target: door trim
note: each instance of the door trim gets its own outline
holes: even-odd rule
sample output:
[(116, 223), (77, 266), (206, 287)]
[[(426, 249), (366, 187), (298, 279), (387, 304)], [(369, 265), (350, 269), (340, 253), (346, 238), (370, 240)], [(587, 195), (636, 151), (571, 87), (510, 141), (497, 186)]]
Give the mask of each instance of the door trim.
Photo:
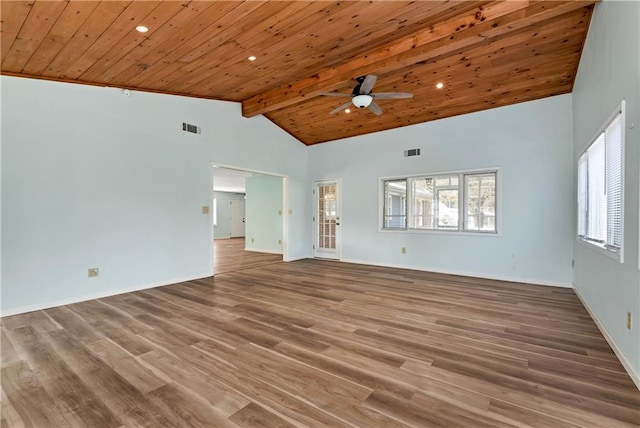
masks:
[[(312, 254), (314, 258), (324, 258), (334, 260), (341, 260), (342, 234), (342, 181), (340, 177), (335, 179), (314, 180), (312, 184)], [(336, 184), (336, 193), (337, 209), (336, 216), (337, 220), (336, 231), (336, 248), (335, 257), (324, 257), (315, 253), (317, 252), (316, 245), (318, 240), (317, 219), (316, 219), (318, 212), (318, 199), (315, 191), (318, 186), (326, 184)]]

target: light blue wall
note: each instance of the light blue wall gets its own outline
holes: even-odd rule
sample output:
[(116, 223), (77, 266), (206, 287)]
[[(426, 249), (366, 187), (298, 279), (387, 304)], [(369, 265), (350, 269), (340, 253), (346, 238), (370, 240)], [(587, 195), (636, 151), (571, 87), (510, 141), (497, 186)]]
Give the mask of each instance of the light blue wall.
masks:
[[(118, 89), (1, 76), (2, 94), (2, 163), (1, 167), (2, 203), (2, 314), (21, 312), (210, 275), (213, 269), (211, 240), (212, 214), (202, 215), (202, 206), (211, 205), (212, 162), (287, 175), (292, 214), (288, 216), (288, 225), (298, 238), (287, 246), (288, 259), (310, 256), (311, 242), (308, 220), (310, 216), (310, 198), (307, 194), (307, 148), (264, 117), (242, 118), (240, 104), (132, 91), (128, 98)], [(180, 131), (183, 120), (202, 126), (201, 136)], [(87, 278), (89, 267), (100, 267), (100, 277)]]
[(245, 240), (245, 246), (247, 250), (282, 254), (283, 226), (283, 179), (280, 177), (261, 175), (246, 177), (246, 194), (245, 215), (246, 219)]
[[(606, 332), (614, 342), (624, 364), (634, 372), (637, 384), (640, 371), (640, 277), (638, 269), (638, 215), (640, 120), (640, 2), (605, 1), (596, 4), (573, 92), (574, 146), (573, 161), (575, 166), (578, 156), (592, 140), (598, 130), (608, 119), (622, 99), (626, 100), (627, 116), (625, 153), (624, 232), (624, 263), (619, 263), (575, 241), (575, 264), (574, 281), (577, 291), (595, 315)], [(635, 326), (631, 331), (626, 328), (627, 311), (632, 312)]]
[[(528, 282), (572, 286), (573, 229), (572, 117), (570, 94), (545, 99), (342, 140), (337, 142), (310, 146), (309, 151), (309, 190), (314, 180), (342, 179), (342, 256), (343, 260)], [(499, 200), (500, 236), (380, 231), (379, 181), (381, 177), (463, 170), (498, 167), (501, 196)], [(404, 149), (420, 148), (422, 156), (405, 158)], [(407, 254), (401, 254), (401, 247), (407, 247)]]
[(240, 193), (222, 192), (214, 192), (214, 197), (217, 201), (217, 224), (214, 228), (214, 239), (229, 238), (230, 236), (230, 208), (229, 201), (234, 200), (244, 200), (245, 195)]

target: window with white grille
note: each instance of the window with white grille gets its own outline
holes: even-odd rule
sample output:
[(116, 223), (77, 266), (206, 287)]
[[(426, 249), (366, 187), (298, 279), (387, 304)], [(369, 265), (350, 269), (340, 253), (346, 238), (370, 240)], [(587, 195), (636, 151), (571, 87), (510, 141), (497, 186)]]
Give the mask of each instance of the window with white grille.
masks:
[(623, 244), (624, 180), (624, 121), (625, 107), (623, 101), (611, 118), (596, 136), (586, 150), (579, 155), (578, 162), (577, 192), (578, 216), (578, 238), (582, 241), (604, 250), (622, 263)]
[(383, 202), (382, 228), (401, 230), (430, 230), (497, 233), (496, 211), (497, 201), (497, 170), (475, 172), (471, 171), (441, 174), (431, 174), (382, 180)]

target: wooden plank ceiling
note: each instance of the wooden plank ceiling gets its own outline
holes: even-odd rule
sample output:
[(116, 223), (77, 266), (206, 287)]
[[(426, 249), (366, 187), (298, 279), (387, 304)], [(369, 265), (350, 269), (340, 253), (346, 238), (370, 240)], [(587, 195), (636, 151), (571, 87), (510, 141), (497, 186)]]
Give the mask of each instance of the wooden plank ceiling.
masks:
[[(249, 117), (262, 114), (304, 143), (308, 145), (571, 92), (594, 1), (342, 1), (338, 2), (318, 1), (52, 1), (1, 1), (1, 73), (5, 74), (242, 102), (243, 115)], [(413, 92), (414, 99), (377, 101), (385, 113), (377, 117), (367, 109), (332, 115), (328, 112), (349, 99), (321, 96), (317, 93), (334, 91), (350, 93), (358, 76), (375, 73), (378, 77), (374, 92)], [(150, 31), (140, 34), (134, 27), (145, 24)], [(437, 81), (445, 84), (441, 90), (435, 87)], [(254, 62), (246, 60), (251, 55), (258, 57)]]

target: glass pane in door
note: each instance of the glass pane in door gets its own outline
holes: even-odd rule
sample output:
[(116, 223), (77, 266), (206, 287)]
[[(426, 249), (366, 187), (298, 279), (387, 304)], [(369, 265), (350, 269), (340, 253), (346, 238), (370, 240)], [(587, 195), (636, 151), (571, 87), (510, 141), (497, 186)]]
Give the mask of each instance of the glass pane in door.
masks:
[(337, 212), (336, 189), (336, 183), (332, 184), (320, 185), (317, 187), (318, 195), (318, 209), (317, 234), (318, 238), (317, 247), (323, 249), (336, 249), (336, 228)]

